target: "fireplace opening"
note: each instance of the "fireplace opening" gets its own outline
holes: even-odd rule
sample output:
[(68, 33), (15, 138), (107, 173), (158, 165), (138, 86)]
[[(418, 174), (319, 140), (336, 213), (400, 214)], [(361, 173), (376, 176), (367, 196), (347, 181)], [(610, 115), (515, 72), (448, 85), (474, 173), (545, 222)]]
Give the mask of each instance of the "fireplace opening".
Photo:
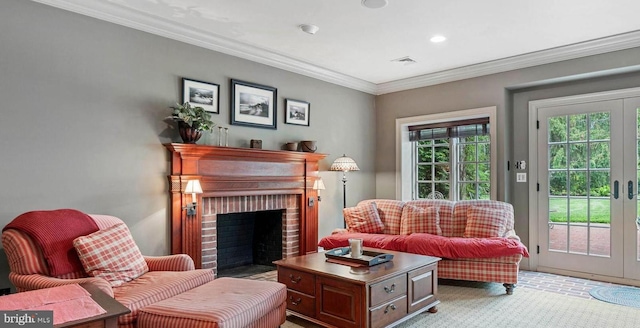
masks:
[(217, 215), (216, 225), (217, 235), (217, 264), (218, 276), (244, 277), (274, 270), (275, 266), (272, 262), (282, 258), (283, 249), (282, 245), (283, 239), (282, 232), (283, 210), (270, 210), (266, 211), (221, 214)]

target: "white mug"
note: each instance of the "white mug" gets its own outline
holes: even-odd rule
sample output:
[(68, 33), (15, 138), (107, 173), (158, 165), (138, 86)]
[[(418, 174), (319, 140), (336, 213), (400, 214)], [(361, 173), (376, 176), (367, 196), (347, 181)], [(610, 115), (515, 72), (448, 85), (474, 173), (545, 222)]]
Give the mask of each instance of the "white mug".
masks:
[(349, 241), (351, 253), (351, 257), (354, 258), (358, 258), (362, 257), (363, 253), (363, 239), (350, 238)]

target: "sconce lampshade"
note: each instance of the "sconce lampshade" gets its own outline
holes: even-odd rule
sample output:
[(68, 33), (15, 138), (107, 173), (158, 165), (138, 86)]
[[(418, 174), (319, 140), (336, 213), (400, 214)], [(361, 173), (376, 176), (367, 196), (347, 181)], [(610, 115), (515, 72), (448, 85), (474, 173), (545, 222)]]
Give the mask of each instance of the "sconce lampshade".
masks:
[(332, 164), (329, 169), (331, 171), (341, 171), (345, 172), (352, 171), (359, 171), (359, 168), (356, 163), (353, 159), (343, 154), (343, 156), (336, 159)]
[(195, 179), (196, 180), (189, 180), (185, 188), (185, 193), (200, 194), (204, 193), (203, 192), (201, 185), (199, 180)]
[(325, 186), (322, 179), (323, 178), (319, 178), (314, 181), (313, 188), (315, 190), (325, 190)]

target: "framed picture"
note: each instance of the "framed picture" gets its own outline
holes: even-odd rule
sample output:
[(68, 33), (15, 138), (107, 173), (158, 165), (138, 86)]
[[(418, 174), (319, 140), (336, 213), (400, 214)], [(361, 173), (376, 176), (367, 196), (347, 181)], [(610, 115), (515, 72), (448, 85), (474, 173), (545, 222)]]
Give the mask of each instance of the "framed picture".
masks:
[(219, 85), (211, 83), (183, 78), (183, 96), (182, 103), (188, 102), (193, 106), (199, 106), (204, 108), (207, 112), (219, 114)]
[(310, 103), (303, 101), (291, 99), (285, 99), (285, 123), (298, 125), (309, 126), (310, 118)]
[(231, 124), (271, 129), (277, 129), (276, 124), (276, 111), (277, 89), (272, 87), (246, 82), (231, 79)]

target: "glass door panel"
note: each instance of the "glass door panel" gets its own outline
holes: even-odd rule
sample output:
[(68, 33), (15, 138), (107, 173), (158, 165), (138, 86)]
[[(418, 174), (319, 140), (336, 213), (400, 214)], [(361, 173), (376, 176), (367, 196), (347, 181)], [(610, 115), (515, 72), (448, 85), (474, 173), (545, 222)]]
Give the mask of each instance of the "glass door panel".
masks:
[(624, 195), (625, 205), (624, 228), (624, 236), (623, 234), (625, 248), (624, 277), (632, 279), (640, 279), (640, 197), (638, 193), (640, 183), (640, 98), (628, 98), (624, 100), (625, 113), (624, 120), (625, 142), (625, 170), (625, 181)]
[(545, 148), (540, 150), (539, 167), (546, 169), (540, 175), (540, 182), (539, 204), (544, 204), (547, 208), (540, 213), (548, 213), (548, 217), (540, 221), (540, 265), (561, 269), (620, 276), (622, 272), (622, 255), (614, 255), (611, 250), (622, 249), (621, 241), (611, 237), (615, 234), (612, 229), (621, 229), (621, 224), (611, 221), (617, 214), (622, 212), (622, 200), (612, 203), (611, 195), (613, 182), (616, 174), (621, 174), (620, 170), (615, 173), (615, 166), (622, 166), (621, 153), (622, 147), (612, 146), (622, 141), (622, 132), (611, 127), (622, 123), (621, 101), (605, 101), (603, 102), (545, 108), (541, 108), (538, 113), (540, 124), (538, 145)]

